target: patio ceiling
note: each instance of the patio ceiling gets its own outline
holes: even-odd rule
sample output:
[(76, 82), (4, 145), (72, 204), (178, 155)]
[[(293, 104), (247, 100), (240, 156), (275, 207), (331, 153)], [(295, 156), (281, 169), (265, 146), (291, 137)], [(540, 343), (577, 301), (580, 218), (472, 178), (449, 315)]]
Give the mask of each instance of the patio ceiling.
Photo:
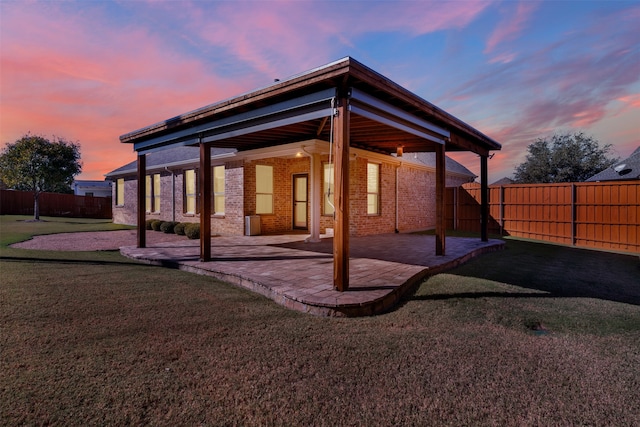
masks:
[(350, 146), (387, 154), (395, 153), (399, 145), (406, 152), (434, 151), (437, 144), (446, 144), (446, 151), (472, 151), (485, 157), (490, 150), (500, 150), (500, 144), (463, 122), (389, 80), (351, 58), (346, 58), (336, 62), (250, 93), (205, 107), (122, 136), (120, 141), (134, 144), (134, 149), (140, 153), (147, 153), (173, 145), (193, 145), (203, 142), (222, 148), (234, 148), (240, 151), (262, 148), (311, 139), (330, 140), (331, 123), (328, 119), (333, 111), (331, 102), (341, 89), (348, 92), (350, 105)]

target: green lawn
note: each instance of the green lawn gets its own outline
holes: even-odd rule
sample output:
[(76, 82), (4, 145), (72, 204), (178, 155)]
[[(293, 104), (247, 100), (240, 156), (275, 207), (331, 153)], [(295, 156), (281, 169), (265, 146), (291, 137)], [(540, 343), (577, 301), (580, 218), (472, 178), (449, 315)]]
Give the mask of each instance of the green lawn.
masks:
[(51, 222), (25, 223), (6, 215), (0, 218), (0, 425), (141, 425), (603, 425), (636, 425), (640, 417), (640, 266), (638, 257), (509, 240), (504, 251), (488, 254), (451, 271), (429, 278), (397, 309), (383, 316), (353, 319), (319, 318), (288, 310), (267, 299), (207, 277), (133, 263), (114, 252), (55, 252), (12, 249), (5, 245), (41, 233), (111, 229), (110, 223), (46, 218)]

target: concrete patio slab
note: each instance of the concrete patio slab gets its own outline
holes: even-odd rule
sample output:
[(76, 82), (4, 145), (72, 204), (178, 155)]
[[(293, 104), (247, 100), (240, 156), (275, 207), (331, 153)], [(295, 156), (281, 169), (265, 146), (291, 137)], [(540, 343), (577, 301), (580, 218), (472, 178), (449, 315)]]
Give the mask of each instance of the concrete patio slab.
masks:
[(478, 238), (446, 238), (446, 256), (435, 256), (435, 236), (412, 234), (388, 234), (350, 238), (350, 283), (348, 291), (340, 292), (333, 289), (333, 240), (326, 237), (317, 243), (304, 243), (305, 234), (284, 235), (212, 237), (212, 262), (199, 262), (199, 240), (185, 240), (151, 244), (146, 249), (129, 246), (120, 248), (122, 255), (151, 264), (177, 268), (194, 273), (208, 275), (266, 296), (286, 307), (308, 313), (325, 316), (362, 316), (378, 314), (388, 310), (400, 301), (401, 297), (427, 276), (452, 268), (478, 255), (502, 249), (505, 243), (497, 239), (483, 242)]

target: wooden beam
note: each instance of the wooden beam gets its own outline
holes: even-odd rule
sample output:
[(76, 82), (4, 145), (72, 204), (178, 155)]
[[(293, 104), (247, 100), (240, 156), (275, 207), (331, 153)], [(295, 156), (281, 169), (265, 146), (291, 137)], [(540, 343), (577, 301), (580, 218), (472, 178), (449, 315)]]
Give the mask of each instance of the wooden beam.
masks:
[(137, 248), (146, 248), (146, 171), (146, 154), (138, 154), (137, 161)]
[(323, 131), (325, 126), (327, 122), (329, 117), (324, 117), (321, 121), (321, 122), (316, 132), (316, 137), (319, 137)]
[(199, 176), (200, 204), (200, 261), (211, 261), (211, 208), (212, 202), (211, 198), (212, 194), (211, 187), (212, 187), (211, 164), (211, 145), (200, 142), (200, 172)]
[(488, 241), (488, 196), (488, 156), (481, 156), (481, 215), (481, 240), (484, 242)]
[(436, 228), (435, 232), (436, 238), (436, 255), (445, 255), (446, 224), (445, 209), (445, 193), (446, 177), (445, 154), (445, 144), (437, 144), (435, 154), (436, 152)]
[(456, 146), (458, 150), (466, 151), (470, 151), (475, 153), (481, 156), (489, 156), (489, 149), (484, 147), (479, 146), (478, 144), (472, 141), (467, 138), (452, 132), (450, 145)]
[(334, 144), (333, 148), (334, 164), (334, 201), (335, 209), (334, 232), (334, 288), (340, 291), (346, 291), (349, 286), (349, 151), (350, 113), (348, 107), (348, 96), (343, 91), (340, 95), (337, 104), (337, 116), (333, 118), (335, 122), (334, 129)]

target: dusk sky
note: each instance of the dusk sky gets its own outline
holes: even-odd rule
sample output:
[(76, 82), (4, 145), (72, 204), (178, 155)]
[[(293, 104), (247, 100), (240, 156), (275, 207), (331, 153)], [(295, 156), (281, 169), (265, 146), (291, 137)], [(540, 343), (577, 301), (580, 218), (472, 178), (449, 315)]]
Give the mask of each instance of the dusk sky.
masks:
[[(28, 132), (49, 137), (56, 136), (80, 143), (84, 170), (79, 179), (104, 179), (104, 174), (136, 158), (131, 145), (119, 143), (120, 135), (221, 100), (246, 92), (347, 56), (357, 60), (473, 126), (504, 146), (489, 162), (489, 182), (512, 175), (515, 166), (524, 160), (527, 144), (560, 131), (583, 131), (605, 144), (614, 144), (614, 155), (627, 158), (640, 144), (640, 1), (343, 1), (113, 1), (0, 1), (0, 143), (14, 142)], [(476, 155), (452, 155), (478, 175), (479, 161)]]

